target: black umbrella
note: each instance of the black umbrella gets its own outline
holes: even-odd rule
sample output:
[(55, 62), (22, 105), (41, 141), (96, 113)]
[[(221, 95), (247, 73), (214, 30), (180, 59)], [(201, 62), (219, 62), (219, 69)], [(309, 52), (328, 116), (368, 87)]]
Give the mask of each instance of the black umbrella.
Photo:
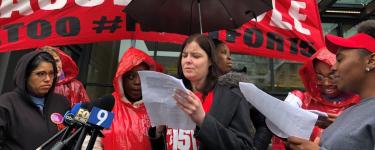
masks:
[(126, 14), (141, 24), (142, 30), (147, 31), (151, 31), (175, 33), (190, 35), (190, 34), (214, 31), (222, 29), (236, 29), (253, 18), (272, 8), (272, 0), (132, 0), (130, 4), (125, 8)]

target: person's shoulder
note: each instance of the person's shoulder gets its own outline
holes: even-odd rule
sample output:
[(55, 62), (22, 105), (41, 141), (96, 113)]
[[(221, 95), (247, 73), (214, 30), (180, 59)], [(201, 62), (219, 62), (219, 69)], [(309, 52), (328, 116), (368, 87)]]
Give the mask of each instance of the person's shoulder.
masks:
[(0, 107), (5, 108), (10, 108), (15, 105), (16, 105), (21, 101), (21, 97), (17, 92), (13, 91), (5, 93), (1, 95), (0, 96)]
[[(374, 108), (375, 108), (375, 97), (371, 97), (373, 98), (363, 99), (357, 104), (355, 104), (361, 107)], [(375, 112), (375, 109), (368, 109), (370, 112), (370, 110), (374, 112)]]
[(220, 93), (220, 95), (229, 95), (233, 98), (231, 99), (237, 99), (236, 97), (240, 98), (243, 97), (243, 96), (240, 90), (239, 86), (233, 85), (216, 84), (215, 88), (214, 89), (214, 94), (217, 95), (217, 93)]
[(0, 95), (0, 103), (9, 102), (9, 101), (13, 101), (13, 99), (15, 99), (19, 97), (19, 94), (17, 92), (11, 91), (12, 92), (7, 92), (3, 94)]
[(55, 93), (51, 93), (51, 96), (50, 96), (52, 100), (53, 100), (56, 105), (69, 106), (70, 103), (69, 102), (66, 97), (60, 94)]
[(69, 87), (76, 89), (84, 88), (84, 86), (82, 82), (74, 78), (72, 79), (68, 82), (65, 83), (65, 85), (68, 85), (69, 83)]
[[(245, 100), (245, 96), (242, 93), (238, 84), (239, 83), (219, 83), (215, 85), (214, 95), (219, 95), (220, 99), (227, 99), (233, 102), (238, 101)], [(230, 82), (232, 82), (231, 80)]]
[(248, 83), (252, 82), (252, 81), (248, 75), (243, 73), (231, 72), (228, 73), (223, 75), (218, 78), (218, 82), (217, 84), (221, 86), (225, 86), (231, 88), (239, 88), (239, 82), (246, 82)]

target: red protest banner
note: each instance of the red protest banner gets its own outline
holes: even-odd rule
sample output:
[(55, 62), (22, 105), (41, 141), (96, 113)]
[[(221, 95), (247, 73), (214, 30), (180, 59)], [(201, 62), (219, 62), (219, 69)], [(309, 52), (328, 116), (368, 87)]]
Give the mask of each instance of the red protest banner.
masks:
[(262, 15), (257, 17), (257, 23), (253, 20), (248, 23), (243, 25), (240, 29), (228, 31), (219, 31), (218, 35), (220, 39), (225, 40), (233, 52), (278, 58), (297, 61), (304, 61), (314, 53), (321, 48), (324, 47), (324, 39), (319, 14), (316, 1), (312, 0), (297, 0), (299, 1), (291, 0), (273, 0), (273, 7), (274, 9)]
[[(187, 36), (167, 33), (149, 32), (144, 32), (135, 21), (127, 17), (123, 10), (126, 5), (126, 1), (122, 0), (105, 1), (103, 0), (46, 0), (42, 1), (32, 0), (17, 1), (9, 0), (2, 0), (0, 7), (0, 52), (40, 47), (46, 45), (54, 46), (126, 39), (138, 39), (150, 41), (181, 43), (185, 40)], [(209, 33), (210, 36), (221, 39), (227, 43), (233, 52), (247, 54), (299, 61), (304, 61), (313, 53), (324, 45), (319, 16), (317, 9), (316, 2), (313, 0), (274, 0), (274, 10), (268, 12), (258, 17), (258, 22), (250, 21), (238, 29)]]

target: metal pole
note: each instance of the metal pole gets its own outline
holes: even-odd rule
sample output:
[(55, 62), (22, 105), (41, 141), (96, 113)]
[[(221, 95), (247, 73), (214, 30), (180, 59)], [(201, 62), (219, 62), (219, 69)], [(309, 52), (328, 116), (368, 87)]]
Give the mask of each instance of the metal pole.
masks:
[(271, 91), (273, 91), (275, 86), (275, 73), (274, 66), (274, 62), (273, 58), (269, 58), (269, 65), (270, 73), (270, 77)]
[(130, 43), (131, 41), (131, 47), (136, 47), (136, 40), (132, 39), (131, 39)]
[(202, 15), (201, 17), (202, 14), (201, 13), (200, 0), (197, 0), (198, 4), (198, 8), (199, 18), (200, 29), (200, 33), (203, 34), (202, 25)]

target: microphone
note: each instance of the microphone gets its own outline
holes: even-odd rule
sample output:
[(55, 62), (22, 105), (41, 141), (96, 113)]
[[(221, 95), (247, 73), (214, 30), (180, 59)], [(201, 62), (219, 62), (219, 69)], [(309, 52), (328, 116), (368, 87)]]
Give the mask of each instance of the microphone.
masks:
[[(84, 122), (85, 123), (82, 131), (78, 139), (76, 144), (73, 149), (76, 150), (80, 150), (85, 137), (88, 132), (92, 130), (92, 135), (89, 142), (87, 149), (92, 149), (93, 146), (95, 142), (96, 138), (100, 132), (101, 129), (110, 127), (112, 120), (114, 116), (112, 112), (110, 112), (113, 108), (115, 101), (113, 96), (112, 95), (108, 95), (100, 98), (84, 105), (85, 104), (82, 104), (81, 109), (78, 111), (76, 117), (78, 116), (81, 120), (79, 120)], [(88, 110), (92, 110), (91, 111), (87, 113)]]
[[(78, 141), (81, 137), (82, 133), (87, 133), (88, 127), (87, 129), (86, 123), (90, 113), (87, 109), (88, 106), (91, 105), (89, 101), (85, 103), (80, 103), (74, 106), (72, 110), (67, 112), (65, 115), (65, 120), (68, 125), (69, 125), (67, 130), (61, 139), (62, 140), (58, 142), (50, 149), (55, 150), (59, 150), (63, 149), (67, 146), (71, 147), (77, 144), (71, 144), (71, 142), (75, 141), (76, 137), (79, 136)], [(66, 137), (70, 134), (74, 127), (79, 127), (77, 131), (70, 135), (70, 137)]]
[(78, 104), (75, 104), (71, 110), (66, 112), (64, 116), (64, 123), (67, 127), (66, 126), (66, 130), (60, 140), (61, 141), (62, 141), (67, 138), (68, 135), (72, 132), (73, 128), (77, 126), (77, 122), (74, 119), (75, 116), (78, 111), (79, 107), (80, 109), (81, 103), (76, 103)]
[(108, 96), (103, 96), (99, 102), (103, 102), (96, 105), (94, 106), (103, 106), (102, 109), (95, 107), (92, 108), (90, 116), (87, 122), (95, 127), (93, 130), (88, 144), (86, 150), (92, 150), (95, 143), (97, 136), (101, 133), (100, 129), (101, 130), (104, 128), (108, 129), (111, 125), (112, 121), (114, 117), (114, 114), (111, 112), (115, 103), (115, 100), (113, 96), (111, 95), (106, 95)]
[(72, 118), (74, 118), (74, 116), (80, 107), (81, 103), (77, 103), (77, 104), (73, 106), (73, 108), (65, 113), (63, 122), (66, 127), (60, 131), (50, 138), (40, 146), (36, 149), (39, 150), (43, 149), (43, 148), (51, 143), (62, 134), (63, 134), (62, 138), (59, 140), (62, 141), (66, 138), (76, 125), (76, 121)]
[[(102, 119), (105, 117), (103, 113), (106, 110), (111, 111), (114, 105), (114, 98), (111, 94), (110, 96), (104, 96), (98, 99), (94, 100), (90, 102), (80, 103), (76, 104), (73, 108), (64, 115), (64, 122), (69, 127), (66, 127), (65, 132), (60, 141), (51, 148), (54, 150), (59, 150), (64, 148), (69, 145), (69, 147), (75, 147), (72, 149), (80, 149), (87, 133), (93, 129), (94, 129), (93, 133), (98, 132), (96, 131), (99, 126), (93, 123), (93, 119), (89, 119), (92, 109), (94, 109), (94, 116), (99, 116), (98, 120), (103, 120), (101, 124), (103, 128), (108, 126), (109, 127), (113, 118), (113, 113), (109, 112), (107, 118), (109, 118), (107, 121)], [(76, 132), (70, 135), (72, 129), (79, 127)], [(77, 141), (74, 145), (70, 143), (73, 141)], [(97, 135), (93, 139), (93, 145)], [(72, 140), (76, 138), (77, 140)]]

